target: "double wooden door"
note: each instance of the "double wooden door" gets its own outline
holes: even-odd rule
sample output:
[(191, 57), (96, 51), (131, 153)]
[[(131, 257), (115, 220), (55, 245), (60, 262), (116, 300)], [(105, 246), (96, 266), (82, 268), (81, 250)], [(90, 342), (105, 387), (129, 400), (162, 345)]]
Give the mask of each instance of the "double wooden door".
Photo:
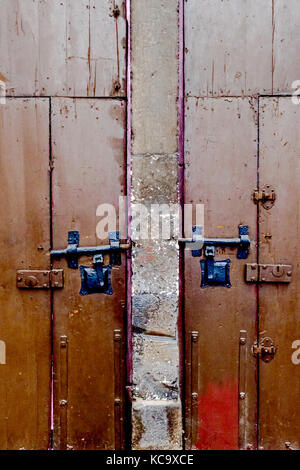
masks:
[[(293, 105), (290, 97), (277, 98), (243, 99), (189, 99), (187, 117), (196, 124), (191, 135), (187, 135), (186, 202), (204, 203), (205, 220), (204, 231), (205, 237), (237, 237), (239, 225), (248, 225), (251, 242), (248, 259), (238, 259), (236, 247), (216, 247), (215, 261), (230, 259), (230, 288), (221, 284), (202, 287), (200, 261), (187, 250), (185, 256), (185, 311), (187, 340), (187, 405), (189, 429), (189, 439), (198, 448), (256, 448), (257, 432), (260, 447), (271, 449), (294, 447), (298, 448), (300, 435), (298, 394), (300, 390), (299, 368), (299, 256), (297, 248), (299, 215), (298, 209), (300, 169), (299, 165), (300, 141), (296, 123), (300, 121), (300, 108)], [(270, 338), (276, 351), (268, 362), (255, 353), (255, 343), (271, 347)], [(268, 192), (268, 186), (276, 195), (276, 199), (255, 204), (253, 200), (254, 190)], [(259, 150), (257, 154), (257, 130), (259, 130)]]
[[(287, 45), (299, 42), (298, 30), (300, 19), (295, 1), (202, 1), (188, 0), (185, 4), (185, 89), (185, 204), (204, 204), (204, 237), (213, 238), (239, 237), (239, 226), (247, 225), (251, 242), (247, 259), (239, 259), (236, 247), (216, 244), (214, 257), (202, 250), (202, 258), (193, 257), (189, 249), (184, 252), (184, 294), (186, 361), (185, 390), (186, 444), (188, 448), (213, 449), (300, 449), (299, 403), (300, 383), (300, 341), (299, 255), (300, 143), (299, 131), (300, 107), (293, 96), (292, 81), (299, 77), (299, 66), (291, 61), (292, 49)], [(221, 260), (226, 267), (230, 281), (218, 267)], [(290, 60), (289, 75), (285, 68)]]
[[(124, 444), (124, 349), (126, 306), (126, 254), (122, 252), (121, 263), (112, 264), (108, 254), (93, 260), (93, 254), (78, 257), (78, 269), (65, 256), (57, 257), (50, 256), (50, 250), (74, 249), (79, 235), (79, 247), (108, 244), (107, 236), (97, 236), (97, 224), (106, 217), (104, 207), (118, 220), (119, 197), (125, 195), (126, 181), (126, 59), (127, 50), (125, 2), (110, 0), (68, 1), (54, 0), (2, 0), (1, 5), (0, 28), (0, 78), (6, 97), (0, 97), (0, 177), (1, 181), (0, 236), (1, 257), (0, 264), (0, 449), (107, 449), (122, 448)], [(111, 276), (112, 291), (99, 288), (103, 269), (106, 284)]]

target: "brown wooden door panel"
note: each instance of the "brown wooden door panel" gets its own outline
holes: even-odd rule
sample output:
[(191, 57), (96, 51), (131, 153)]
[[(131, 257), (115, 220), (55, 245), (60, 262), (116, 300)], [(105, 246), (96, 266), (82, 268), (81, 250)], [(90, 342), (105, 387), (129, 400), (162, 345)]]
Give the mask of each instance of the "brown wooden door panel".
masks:
[(186, 0), (185, 7), (186, 80), (185, 84), (186, 94), (193, 96), (250, 96), (256, 93), (270, 93), (272, 89), (272, 0)]
[(300, 12), (298, 0), (273, 0), (273, 87), (274, 93), (293, 93), (292, 84), (294, 80), (299, 80), (300, 74), (300, 66), (297, 52), (300, 46), (299, 26), (300, 22)]
[(7, 94), (15, 96), (33, 95), (52, 96), (124, 96), (126, 92), (126, 33), (125, 2), (120, 1), (119, 6), (115, 9), (116, 4), (115, 0), (78, 0), (74, 1), (48, 0), (39, 1), (31, 0), (1, 0), (0, 33), (0, 42), (6, 46), (0, 49), (0, 80), (6, 79)]
[[(112, 276), (113, 295), (95, 294), (84, 296), (79, 295), (81, 281), (79, 270), (69, 269), (65, 259), (56, 260), (54, 265), (65, 269), (65, 288), (54, 293), (54, 382), (55, 448), (92, 449), (112, 449), (123, 445), (124, 376), (123, 353), (120, 361), (119, 343), (114, 341), (114, 330), (119, 329), (124, 331), (126, 274), (125, 255), (122, 255), (122, 266), (113, 267)], [(125, 102), (106, 100), (57, 98), (52, 100), (52, 140), (53, 172), (52, 184), (53, 204), (53, 242), (55, 250), (67, 245), (67, 234), (69, 230), (78, 230), (80, 234), (80, 246), (105, 244), (105, 240), (98, 240), (96, 236), (96, 226), (99, 219), (95, 216), (98, 205), (104, 203), (112, 204), (118, 210), (119, 197), (125, 191)], [(118, 398), (117, 387), (121, 391), (121, 420), (117, 419), (118, 408), (113, 401)], [(79, 265), (92, 266), (92, 256), (79, 258)], [(63, 336), (67, 336), (67, 348), (62, 347), (61, 341)], [(61, 400), (67, 400), (67, 406), (61, 406)]]
[(2, 355), (0, 367), (0, 449), (47, 449), (50, 437), (50, 356), (51, 352), (50, 315), (50, 292), (45, 290), (22, 290), (16, 288), (16, 271), (20, 269), (49, 269), (50, 265), (49, 249), (50, 244), (49, 191), (49, 99), (7, 99), (5, 104), (0, 104), (0, 191), (1, 195), (0, 218), (0, 303), (1, 307), (0, 324), (0, 340), (7, 353)]
[[(235, 248), (216, 249), (216, 260), (231, 259), (231, 288), (220, 286), (201, 288), (201, 271), (198, 258), (193, 258), (190, 251), (185, 250), (184, 271), (186, 350), (187, 363), (186, 374), (186, 408), (187, 446), (202, 449), (238, 449), (240, 436), (240, 447), (256, 446), (256, 388), (255, 379), (256, 363), (249, 350), (256, 333), (256, 286), (244, 283), (244, 267), (246, 260), (237, 259)], [(232, 237), (237, 235), (239, 223), (249, 225), (251, 245), (248, 261), (256, 262), (256, 208), (251, 199), (251, 194), (256, 184), (257, 168), (257, 101), (252, 99), (232, 98), (188, 98), (186, 102), (185, 173), (185, 203), (204, 204), (204, 233), (206, 237)], [(246, 397), (239, 416), (239, 376), (245, 374)], [(243, 352), (239, 362), (239, 344), (240, 330), (247, 330), (246, 357)], [(192, 332), (198, 332), (197, 346), (191, 342)], [(191, 393), (197, 393), (194, 398), (192, 403)], [(238, 429), (240, 417), (242, 429)]]
[[(274, 359), (268, 363), (260, 362), (259, 387), (259, 431), (260, 445), (266, 449), (286, 449), (289, 442), (292, 448), (300, 449), (300, 424), (299, 420), (300, 410), (299, 398), (300, 388), (300, 367), (297, 363), (297, 349), (295, 341), (300, 340), (299, 312), (300, 308), (300, 280), (299, 267), (300, 261), (298, 248), (300, 215), (299, 206), (300, 194), (299, 190), (300, 172), (300, 137), (299, 133), (300, 107), (293, 104), (290, 97), (260, 98), (260, 131), (259, 174), (260, 188), (269, 183), (278, 195), (275, 204), (269, 211), (260, 206), (259, 255), (259, 263), (282, 264), (292, 264), (293, 268), (292, 280), (291, 284), (264, 284), (259, 286), (259, 337), (271, 336), (277, 349)], [(292, 360), (292, 353), (295, 353), (294, 364)]]

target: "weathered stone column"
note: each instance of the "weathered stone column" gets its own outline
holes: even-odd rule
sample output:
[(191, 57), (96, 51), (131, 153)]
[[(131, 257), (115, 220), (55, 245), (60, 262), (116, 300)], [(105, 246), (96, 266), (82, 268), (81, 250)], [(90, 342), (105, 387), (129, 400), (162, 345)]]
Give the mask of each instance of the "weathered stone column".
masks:
[[(133, 383), (133, 449), (180, 449), (182, 445), (182, 429), (181, 406), (179, 394), (179, 347), (177, 327), (178, 313), (178, 295), (179, 257), (176, 241), (170, 237), (169, 239), (147, 240), (138, 241), (133, 250)], [(132, 111), (132, 203), (142, 203), (149, 208), (153, 204), (178, 204), (178, 131), (177, 106), (178, 84), (178, 0), (132, 0), (131, 23)]]

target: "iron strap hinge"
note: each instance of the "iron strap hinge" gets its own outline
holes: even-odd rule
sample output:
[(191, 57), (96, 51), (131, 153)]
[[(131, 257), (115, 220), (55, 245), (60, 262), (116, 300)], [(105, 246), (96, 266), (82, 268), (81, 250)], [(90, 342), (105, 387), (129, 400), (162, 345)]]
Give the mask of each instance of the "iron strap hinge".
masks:
[(274, 283), (290, 283), (292, 278), (292, 265), (276, 264), (266, 264), (246, 263), (246, 282)]
[(18, 270), (17, 273), (16, 283), (18, 288), (25, 289), (41, 289), (60, 288), (64, 288), (64, 273), (63, 269), (56, 269), (54, 270)]

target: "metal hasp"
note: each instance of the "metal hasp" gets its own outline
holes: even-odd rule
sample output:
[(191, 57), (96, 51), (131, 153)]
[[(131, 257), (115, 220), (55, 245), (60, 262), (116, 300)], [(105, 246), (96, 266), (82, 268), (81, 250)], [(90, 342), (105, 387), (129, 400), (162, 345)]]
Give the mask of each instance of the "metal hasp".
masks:
[(64, 288), (64, 274), (63, 269), (58, 269), (56, 270), (18, 270), (17, 275), (16, 282), (17, 288), (24, 289), (41, 289), (60, 288)]
[(101, 293), (109, 295), (113, 294), (111, 283), (111, 265), (103, 265), (103, 255), (102, 254), (98, 255), (95, 255), (93, 259), (94, 269), (89, 266), (80, 266), (81, 283), (81, 287), (80, 294), (81, 296), (97, 293)]
[(275, 190), (270, 187), (270, 185), (266, 185), (262, 190), (263, 191), (257, 191), (259, 190), (255, 189), (252, 195), (252, 200), (253, 198), (254, 203), (259, 204), (257, 203), (261, 202), (264, 209), (268, 210), (272, 208), (275, 203), (276, 197), (276, 195)]
[(192, 249), (192, 256), (197, 257), (201, 257), (203, 248), (206, 259), (200, 261), (201, 269), (201, 287), (216, 286), (220, 286), (231, 287), (230, 278), (230, 259), (222, 260), (215, 260), (215, 247), (219, 246), (221, 247), (228, 246), (237, 247), (237, 259), (245, 259), (248, 257), (250, 244), (249, 230), (247, 225), (239, 225), (239, 238), (203, 238), (203, 226), (192, 226), (193, 235), (192, 239), (184, 238), (179, 239), (179, 242), (189, 244), (196, 249)]
[(260, 358), (263, 361), (267, 363), (271, 361), (273, 359), (276, 352), (276, 348), (274, 345), (273, 340), (269, 337), (265, 337), (260, 340), (259, 343), (255, 342), (252, 347), (252, 354), (256, 357)]
[(68, 245), (66, 249), (58, 250), (52, 250), (50, 253), (51, 257), (66, 257), (68, 262), (68, 267), (72, 269), (78, 269), (78, 258), (81, 256), (86, 256), (91, 255), (102, 254), (109, 251), (110, 257), (110, 264), (115, 265), (121, 265), (121, 259), (120, 250), (126, 250), (130, 249), (130, 244), (121, 244), (119, 232), (109, 232), (109, 237), (110, 245), (105, 245), (95, 246), (79, 247), (79, 231), (68, 231)]
[(292, 265), (276, 264), (263, 264), (247, 263), (245, 273), (247, 282), (273, 283), (290, 283), (292, 279)]
[(231, 287), (230, 278), (230, 265), (231, 261), (230, 259), (222, 260), (214, 260), (215, 253), (215, 249), (213, 246), (205, 247), (205, 253), (206, 259), (200, 261), (201, 269), (201, 287), (216, 286), (221, 285), (227, 287)]

